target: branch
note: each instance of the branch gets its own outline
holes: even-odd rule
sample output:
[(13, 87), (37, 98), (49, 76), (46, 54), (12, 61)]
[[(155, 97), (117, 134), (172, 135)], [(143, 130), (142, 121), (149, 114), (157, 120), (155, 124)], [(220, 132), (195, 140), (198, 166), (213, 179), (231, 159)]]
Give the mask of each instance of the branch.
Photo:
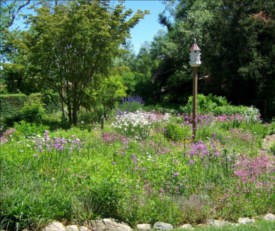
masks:
[[(11, 21), (8, 26), (8, 27), (12, 26), (12, 25), (14, 22), (15, 18), (21, 9), (30, 3), (31, 0), (27, 0), (29, 1), (24, 4), (20, 6), (19, 7), (16, 12), (12, 15)], [(11, 11), (10, 13), (10, 18), (11, 16)]]
[[(189, 83), (192, 79), (189, 80), (189, 81), (179, 85), (175, 85), (171, 87), (160, 89), (162, 90), (154, 95), (157, 95), (166, 94), (172, 91), (177, 90), (181, 88), (186, 84), (190, 84)], [(210, 75), (205, 76), (200, 78), (198, 78), (198, 80), (202, 80), (206, 79), (210, 77)]]

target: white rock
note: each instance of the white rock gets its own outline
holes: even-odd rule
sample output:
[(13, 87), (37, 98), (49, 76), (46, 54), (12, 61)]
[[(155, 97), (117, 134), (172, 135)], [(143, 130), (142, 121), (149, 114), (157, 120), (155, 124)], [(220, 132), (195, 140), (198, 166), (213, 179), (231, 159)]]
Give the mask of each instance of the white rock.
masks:
[(225, 225), (231, 225), (233, 224), (227, 221), (219, 220), (209, 219), (207, 220), (206, 221), (207, 225), (210, 226), (221, 227)]
[(78, 227), (75, 225), (71, 225), (66, 227), (66, 231), (78, 231)]
[(132, 231), (131, 227), (129, 226), (125, 223), (119, 223), (112, 219), (105, 219), (101, 220), (105, 223), (106, 229), (106, 230), (110, 230), (125, 231)]
[(173, 230), (173, 226), (170, 224), (162, 222), (158, 222), (154, 224), (153, 229), (158, 230)]
[(247, 218), (239, 218), (238, 223), (240, 224), (244, 224), (253, 223), (256, 221), (252, 218), (253, 219)]
[(101, 220), (95, 220), (89, 221), (84, 223), (85, 226), (88, 226), (89, 230), (96, 231), (132, 231), (131, 227), (125, 223), (116, 221), (117, 220), (111, 219), (105, 219)]
[(193, 230), (192, 226), (189, 224), (185, 224), (181, 226), (180, 225), (179, 229), (188, 229)]
[(58, 222), (53, 222), (49, 224), (42, 230), (45, 231), (64, 231), (66, 230), (62, 223)]
[(88, 231), (88, 228), (84, 226), (81, 226), (79, 229), (79, 231)]
[(266, 214), (263, 218), (264, 220), (271, 221), (275, 221), (275, 215), (270, 213)]
[(149, 224), (138, 224), (137, 226), (137, 230), (140, 230), (147, 231), (151, 230), (151, 225)]

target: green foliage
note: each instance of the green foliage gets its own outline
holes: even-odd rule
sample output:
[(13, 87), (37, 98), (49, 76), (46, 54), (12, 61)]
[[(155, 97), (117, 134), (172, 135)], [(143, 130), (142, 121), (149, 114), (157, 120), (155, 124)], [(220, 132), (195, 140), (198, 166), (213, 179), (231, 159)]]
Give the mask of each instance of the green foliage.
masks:
[(111, 179), (106, 179), (102, 181), (102, 183), (92, 187), (83, 196), (81, 200), (83, 202), (83, 206), (84, 208), (82, 213), (86, 216), (81, 217), (84, 221), (87, 217), (88, 216), (92, 216), (92, 218), (97, 217), (105, 218), (106, 217), (112, 217), (117, 218), (117, 213), (119, 209), (119, 205), (118, 203), (122, 196), (121, 191), (120, 193), (118, 189), (119, 187), (119, 181), (115, 182), (116, 183), (108, 181)]
[(43, 115), (45, 114), (45, 111), (43, 107), (44, 105), (41, 101), (40, 99), (30, 99), (29, 101), (25, 102), (23, 107), (20, 111), (23, 117), (23, 120), (30, 123), (34, 122), (37, 123), (41, 123)]
[(124, 84), (127, 88), (126, 92), (127, 94), (128, 95), (134, 95), (135, 93), (135, 89), (137, 82), (136, 84), (135, 74), (131, 72), (127, 72), (122, 75), (122, 80), (123, 86)]
[[(105, 78), (101, 84), (99, 90), (97, 90), (97, 101), (101, 102), (104, 108), (104, 111), (106, 111), (114, 106), (115, 101), (119, 100), (126, 96), (126, 92), (124, 91), (128, 88), (124, 86), (119, 75), (112, 75), (108, 78)], [(89, 111), (91, 108), (92, 107), (88, 107)]]
[(272, 154), (275, 155), (275, 142), (273, 142), (273, 143), (269, 149)]
[(4, 122), (8, 127), (13, 126), (13, 125), (15, 122), (19, 122), (23, 120), (30, 123), (40, 123), (42, 122), (42, 118), (45, 113), (45, 111), (43, 107), (45, 105), (42, 103), (40, 98), (29, 98), (29, 100), (24, 102), (24, 106), (16, 113), (11, 116), (8, 116), (4, 118)]
[[(179, 124), (186, 120), (186, 115), (175, 115), (177, 123), (170, 123), (166, 126), (166, 120), (157, 124), (148, 124), (139, 128), (141, 132), (148, 133), (144, 139), (134, 138), (136, 134), (132, 132), (131, 138), (119, 135), (107, 124), (103, 131), (94, 127), (91, 133), (84, 128), (88, 123), (79, 128), (73, 127), (69, 130), (61, 130), (45, 132), (42, 137), (36, 136), (36, 140), (27, 137), (33, 132), (41, 133), (46, 127), (23, 122), (15, 124), (16, 132), (12, 130), (6, 131), (2, 139), (0, 160), (2, 164), (0, 189), (3, 196), (0, 210), (1, 228), (12, 230), (16, 228), (32, 228), (38, 230), (53, 219), (58, 220), (66, 219), (70, 223), (81, 225), (86, 220), (108, 217), (116, 218), (128, 223), (135, 227), (137, 223), (154, 223), (160, 220), (178, 226), (184, 223), (204, 223), (206, 219), (218, 217), (233, 221), (242, 216), (258, 216), (270, 211), (274, 213), (274, 194), (270, 193), (273, 181), (274, 173), (271, 168), (273, 161), (270, 156), (258, 154), (263, 134), (271, 130), (270, 125), (244, 120), (234, 127), (232, 118), (218, 121), (217, 118), (207, 117), (207, 121), (198, 123), (197, 143), (191, 140), (191, 128), (186, 121), (183, 127)], [(240, 171), (248, 178), (247, 182), (240, 183), (241, 178)], [(135, 123), (139, 119), (142, 123), (141, 114), (131, 120)], [(125, 133), (125, 120), (120, 122)], [(250, 162), (257, 170), (251, 171)], [(222, 124), (229, 124), (229, 129), (225, 128)], [(159, 118), (164, 115), (153, 114)], [(170, 143), (170, 139), (179, 141)], [(245, 192), (249, 187), (250, 193)], [(45, 138), (50, 140), (44, 143)]]
[(165, 128), (166, 129), (165, 136), (167, 139), (171, 140), (184, 142), (186, 140), (191, 138), (192, 134), (192, 127), (188, 126), (189, 125), (182, 126), (178, 124), (170, 123), (168, 123)]
[(213, 114), (218, 115), (216, 116), (222, 115), (226, 115), (231, 116), (237, 114), (244, 116), (246, 120), (257, 121), (259, 118), (260, 114), (258, 109), (252, 107), (242, 106), (243, 105), (238, 106), (226, 105), (228, 106), (223, 106), (217, 107), (212, 110)]
[(43, 125), (44, 124), (29, 123), (24, 121), (20, 121), (19, 123), (14, 122), (14, 127), (16, 130), (15, 134), (14, 135), (18, 140), (20, 136), (30, 137), (34, 135), (41, 135), (46, 131), (44, 130), (49, 130), (49, 126)]
[(140, 97), (136, 96), (132, 97), (126, 97), (123, 99), (121, 105), (120, 103), (116, 103), (115, 110), (122, 112), (134, 112), (138, 111), (143, 110), (144, 106), (144, 102), (143, 101)]
[[(30, 83), (35, 82), (39, 87), (47, 89), (52, 89), (56, 92), (61, 92), (64, 88), (64, 93), (62, 99), (68, 107), (68, 113), (70, 122), (77, 124), (77, 112), (81, 106), (87, 104), (87, 98), (93, 99), (97, 93), (97, 88), (102, 82), (104, 76), (109, 76), (111, 72), (111, 65), (114, 58), (124, 53), (119, 47), (129, 35), (129, 30), (137, 24), (149, 11), (139, 11), (132, 17), (128, 18), (132, 14), (132, 10), (127, 10), (123, 12), (124, 7), (120, 4), (116, 5), (112, 10), (108, 2), (86, 1), (73, 1), (69, 6), (61, 4), (55, 7), (53, 15), (50, 13), (51, 9), (45, 5), (39, 8), (34, 8), (37, 15), (29, 17), (29, 22), (32, 30), (27, 32), (22, 32), (22, 39), (14, 39), (13, 35), (8, 38), (10, 42), (16, 46), (20, 43), (19, 53), (26, 53), (25, 57), (30, 64), (27, 69), (28, 75), (25, 81)], [(69, 58), (70, 62), (66, 62)]]
[(50, 114), (55, 112), (63, 110), (62, 109), (62, 102), (58, 93), (54, 92), (51, 90), (46, 90), (42, 92), (42, 96), (41, 101), (44, 105), (45, 111), (46, 114)]
[(8, 117), (12, 116), (18, 112), (23, 106), (25, 101), (27, 100), (27, 96), (23, 94), (1, 94), (0, 97), (0, 103), (1, 117), (3, 118), (8, 116)]
[[(217, 107), (226, 106), (229, 104), (226, 99), (225, 97), (219, 96), (214, 95), (210, 94), (207, 96), (206, 96), (202, 94), (198, 94), (197, 99), (197, 113), (200, 114), (206, 114), (210, 112), (213, 112)], [(193, 96), (190, 96), (188, 100), (187, 104), (185, 107), (181, 108), (185, 113), (191, 114), (193, 106)]]
[(162, 103), (158, 103), (154, 105), (146, 105), (144, 108), (145, 111), (151, 111), (153, 110), (159, 113), (172, 113), (170, 114), (180, 113), (182, 112), (181, 108), (179, 104), (176, 104), (164, 102)]

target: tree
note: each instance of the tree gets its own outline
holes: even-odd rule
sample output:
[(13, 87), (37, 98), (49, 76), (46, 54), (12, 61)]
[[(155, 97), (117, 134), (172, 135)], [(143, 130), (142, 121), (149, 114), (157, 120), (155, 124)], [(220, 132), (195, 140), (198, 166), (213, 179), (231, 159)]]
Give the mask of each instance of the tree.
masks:
[(1, 6), (1, 19), (0, 30), (1, 32), (13, 25), (14, 21), (18, 15), (21, 10), (25, 7), (30, 4), (31, 0), (3, 0), (0, 2)]
[(29, 75), (28, 81), (37, 81), (46, 88), (51, 88), (56, 90), (68, 108), (69, 121), (77, 125), (77, 113), (80, 107), (89, 96), (95, 93), (96, 86), (102, 82), (101, 78), (108, 78), (110, 71), (110, 67), (113, 59), (123, 53), (119, 47), (129, 35), (130, 28), (134, 27), (144, 15), (150, 13), (139, 11), (127, 21), (125, 20), (132, 14), (132, 10), (127, 10), (123, 13), (124, 6), (118, 4), (113, 10), (106, 1), (94, 0), (78, 0), (66, 5), (60, 4), (54, 8), (54, 13), (50, 14), (50, 8), (46, 6), (35, 8), (37, 15), (29, 18), (31, 24), (31, 28), (35, 33), (22, 32), (24, 37), (20, 46), (24, 48), (29, 65), (28, 67)]

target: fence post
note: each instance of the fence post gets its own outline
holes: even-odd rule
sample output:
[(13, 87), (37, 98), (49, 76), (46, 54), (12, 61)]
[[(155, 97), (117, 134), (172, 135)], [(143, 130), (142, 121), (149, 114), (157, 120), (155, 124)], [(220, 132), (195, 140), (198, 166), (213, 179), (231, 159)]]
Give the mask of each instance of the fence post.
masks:
[(102, 117), (101, 125), (101, 129), (104, 129), (105, 119), (106, 118)]

